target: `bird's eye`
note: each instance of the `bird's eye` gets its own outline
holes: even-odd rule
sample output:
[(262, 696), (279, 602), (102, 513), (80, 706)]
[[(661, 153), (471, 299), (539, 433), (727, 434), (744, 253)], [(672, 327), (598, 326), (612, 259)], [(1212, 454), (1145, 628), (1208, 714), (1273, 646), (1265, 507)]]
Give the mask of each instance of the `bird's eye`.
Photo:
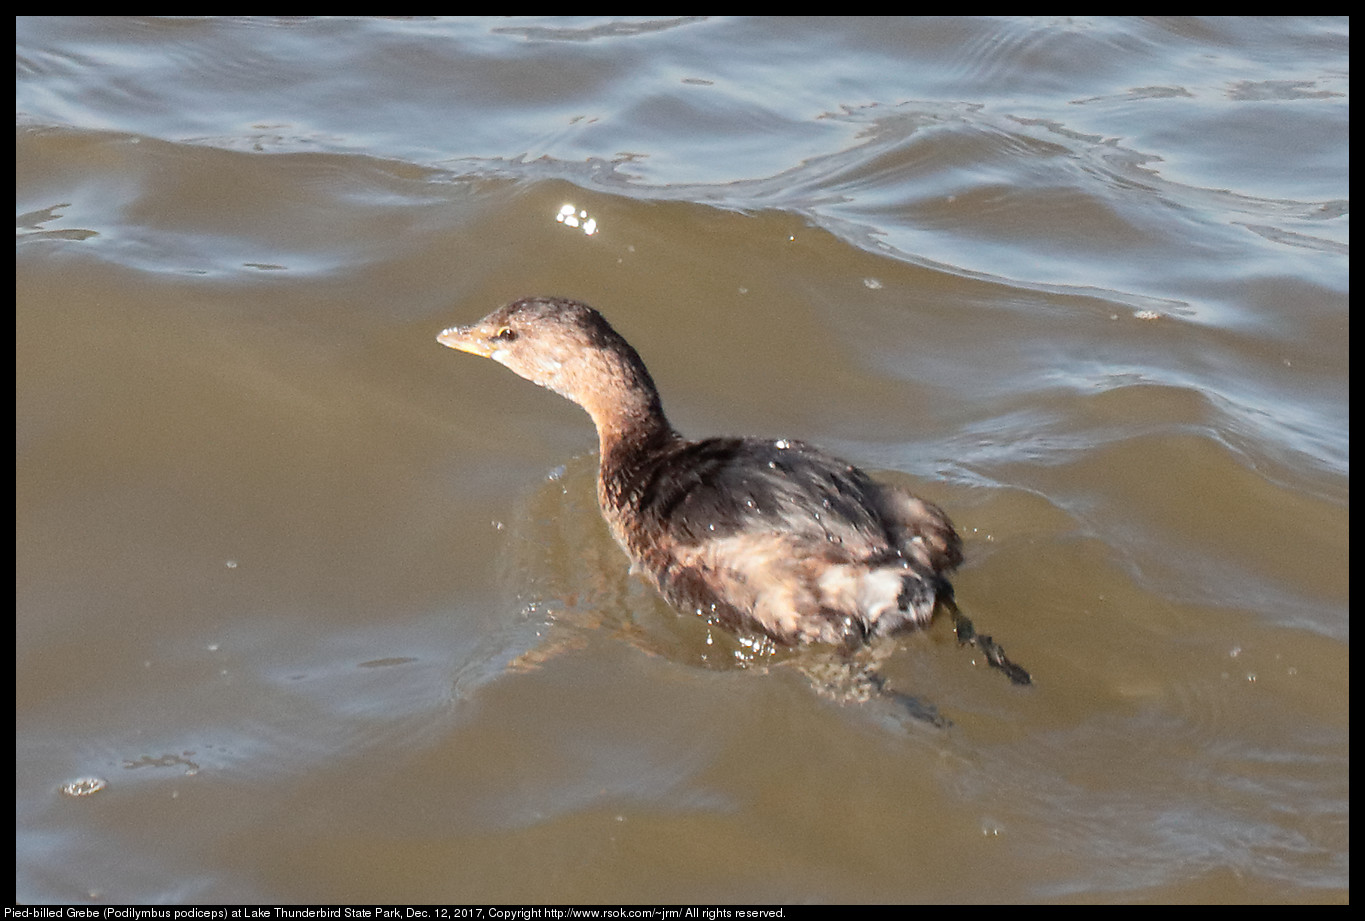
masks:
[(505, 342), (510, 342), (516, 340), (518, 333), (510, 327), (503, 327), (491, 338)]

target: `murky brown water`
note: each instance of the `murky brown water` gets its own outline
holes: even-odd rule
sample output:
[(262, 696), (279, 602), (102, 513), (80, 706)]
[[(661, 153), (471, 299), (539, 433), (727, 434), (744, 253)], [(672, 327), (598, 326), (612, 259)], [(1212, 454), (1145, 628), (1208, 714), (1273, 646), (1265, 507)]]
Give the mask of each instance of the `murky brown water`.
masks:
[[(1339, 20), (491, 20), (19, 20), (17, 24), (17, 899), (22, 902), (1346, 901), (1349, 897), (1348, 24)], [(829, 703), (789, 663), (744, 668), (737, 642), (673, 613), (628, 573), (594, 508), (592, 426), (580, 410), (493, 365), (438, 347), (434, 333), (527, 292), (576, 295), (600, 307), (643, 354), (684, 432), (796, 436), (819, 443), (944, 504), (968, 538), (957, 598), (1036, 678), (1018, 689), (955, 646), (948, 623), (899, 642), (884, 673), (955, 722), (939, 732), (884, 706)], [(586, 213), (577, 229), (555, 219), (565, 202)]]

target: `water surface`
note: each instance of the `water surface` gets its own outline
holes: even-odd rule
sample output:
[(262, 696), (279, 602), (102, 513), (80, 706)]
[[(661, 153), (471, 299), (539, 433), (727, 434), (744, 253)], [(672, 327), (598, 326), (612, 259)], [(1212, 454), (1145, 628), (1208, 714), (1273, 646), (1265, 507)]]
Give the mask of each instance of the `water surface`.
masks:
[[(1349, 895), (1348, 23), (1313, 19), (55, 19), (17, 20), (16, 151), (17, 898), (24, 902), (1348, 901)], [(827, 702), (788, 660), (769, 661), (656, 600), (611, 542), (593, 504), (594, 436), (583, 412), (494, 365), (438, 347), (434, 333), (530, 292), (575, 295), (597, 305), (642, 353), (684, 432), (762, 434), (814, 441), (947, 507), (968, 541), (958, 600), (1036, 679), (1021, 690), (957, 646), (946, 622), (893, 644), (884, 674), (954, 721), (938, 731), (885, 707)]]

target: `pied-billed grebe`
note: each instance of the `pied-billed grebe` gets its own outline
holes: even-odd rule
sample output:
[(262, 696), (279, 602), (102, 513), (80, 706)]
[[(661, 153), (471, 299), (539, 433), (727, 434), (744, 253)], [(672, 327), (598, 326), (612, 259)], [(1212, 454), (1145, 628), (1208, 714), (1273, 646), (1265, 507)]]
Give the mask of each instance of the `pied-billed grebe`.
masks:
[[(446, 329), (437, 338), (443, 345), (496, 360), (519, 375), (573, 401), (590, 413), (599, 437), (598, 501), (615, 539), (670, 604), (714, 618), (731, 629), (757, 631), (784, 645), (823, 643), (854, 647), (871, 638), (929, 622), (937, 602), (952, 603), (946, 574), (962, 562), (961, 540), (942, 509), (901, 489), (876, 483), (860, 469), (799, 441), (723, 438), (689, 441), (672, 428), (663, 411), (655, 384), (637, 352), (591, 306), (563, 297), (532, 297), (510, 303), (471, 326)], [(1023, 684), (1028, 674), (1008, 661), (987, 638), (978, 638), (992, 662)]]

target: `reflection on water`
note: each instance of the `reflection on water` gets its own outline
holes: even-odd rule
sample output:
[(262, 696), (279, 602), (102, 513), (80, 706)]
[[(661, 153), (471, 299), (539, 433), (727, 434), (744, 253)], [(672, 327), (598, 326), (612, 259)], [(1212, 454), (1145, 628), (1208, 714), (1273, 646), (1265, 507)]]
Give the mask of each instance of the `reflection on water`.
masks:
[[(1260, 19), (688, 19), (18, 19), (16, 36), (17, 892), (21, 901), (611, 901), (1346, 900), (1349, 890), (1348, 28), (1344, 20)], [(968, 539), (957, 600), (1033, 674), (1034, 687), (1014, 689), (940, 623), (880, 650), (876, 674), (952, 718), (946, 731), (811, 693), (809, 655), (761, 648), (666, 607), (627, 567), (595, 510), (591, 422), (559, 398), (431, 343), (434, 332), (532, 292), (578, 296), (599, 307), (646, 358), (672, 419), (688, 433), (807, 438), (943, 504)]]

